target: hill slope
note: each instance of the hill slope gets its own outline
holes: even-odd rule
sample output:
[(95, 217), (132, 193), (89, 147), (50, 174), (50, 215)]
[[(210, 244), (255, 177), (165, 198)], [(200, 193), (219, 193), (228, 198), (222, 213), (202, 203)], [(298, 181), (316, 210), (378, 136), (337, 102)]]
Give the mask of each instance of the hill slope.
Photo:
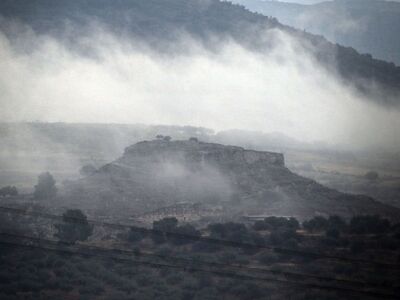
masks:
[(235, 0), (234, 2), (242, 4), (253, 11), (278, 18), (282, 22), (291, 26), (324, 36), (330, 40), (340, 44), (352, 47), (363, 53), (369, 53), (378, 58), (400, 65), (400, 39), (398, 33), (400, 26), (400, 3), (391, 1), (366, 0), (344, 0), (328, 1), (311, 5), (305, 5), (275, 1), (245, 0)]
[[(139, 0), (121, 0), (117, 1), (103, 0), (79, 0), (63, 1), (35, 0), (27, 2), (23, 0), (5, 0), (0, 2), (0, 12), (3, 17), (19, 20), (31, 26), (35, 31), (73, 40), (78, 36), (86, 34), (85, 26), (94, 22), (100, 23), (118, 36), (144, 39), (151, 45), (159, 50), (166, 51), (171, 48), (176, 50), (174, 42), (181, 32), (189, 33), (192, 37), (205, 43), (209, 49), (218, 47), (218, 43), (227, 39), (232, 39), (240, 44), (253, 50), (262, 51), (268, 51), (273, 45), (273, 39), (263, 38), (268, 30), (273, 29), (282, 30), (307, 48), (311, 48), (316, 59), (323, 65), (330, 70), (338, 71), (344, 81), (350, 81), (363, 92), (376, 98), (378, 102), (395, 103), (399, 102), (391, 97), (400, 90), (400, 68), (393, 64), (377, 60), (368, 55), (361, 55), (351, 48), (344, 47), (330, 43), (322, 37), (309, 34), (281, 24), (274, 19), (250, 12), (243, 7), (226, 2), (214, 0), (170, 0), (166, 1), (156, 0), (147, 1)], [(15, 33), (3, 20), (0, 24), (3, 30), (11, 36)], [(371, 87), (370, 81), (377, 83), (385, 92), (384, 94)], [(67, 30), (67, 37), (63, 36)]]
[(124, 155), (115, 161), (102, 167), (97, 173), (69, 185), (65, 195), (66, 202), (71, 201), (87, 207), (120, 210), (122, 207), (125, 214), (138, 215), (157, 209), (181, 203), (198, 203), (212, 207), (219, 207), (221, 217), (231, 218), (244, 215), (274, 215), (295, 216), (302, 219), (320, 214), (325, 215), (337, 214), (346, 217), (358, 214), (380, 214), (393, 219), (400, 215), (400, 210), (385, 205), (365, 196), (348, 195), (325, 187), (313, 181), (295, 174), (285, 167), (283, 154), (248, 150), (238, 147), (193, 141), (174, 141), (156, 140), (140, 142), (125, 149)]

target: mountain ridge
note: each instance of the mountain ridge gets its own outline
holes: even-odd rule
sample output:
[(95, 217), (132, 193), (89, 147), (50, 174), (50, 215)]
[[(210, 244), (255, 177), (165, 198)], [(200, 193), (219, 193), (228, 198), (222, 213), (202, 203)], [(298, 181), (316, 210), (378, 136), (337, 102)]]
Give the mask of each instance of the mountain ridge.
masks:
[[(131, 38), (138, 38), (143, 39), (158, 51), (175, 51), (174, 42), (181, 32), (185, 32), (197, 40), (205, 44), (206, 48), (211, 50), (216, 47), (222, 42), (230, 39), (251, 50), (264, 52), (270, 50), (274, 42), (271, 38), (263, 39), (262, 35), (272, 29), (277, 29), (283, 31), (306, 48), (310, 47), (314, 49), (312, 54), (319, 63), (327, 69), (333, 72), (338, 72), (343, 82), (352, 83), (360, 92), (370, 96), (382, 104), (397, 105), (398, 101), (396, 97), (400, 90), (400, 68), (391, 63), (375, 59), (368, 55), (361, 55), (354, 49), (331, 43), (321, 36), (313, 35), (282, 24), (275, 19), (251, 12), (244, 7), (223, 1), (211, 0), (170, 0), (166, 1), (154, 0), (150, 1), (134, 0), (117, 1), (101, 0), (76, 0), (65, 2), (58, 2), (46, 0), (36, 0), (28, 2), (20, 0), (5, 0), (0, 3), (0, 10), (5, 18), (16, 19), (32, 27), (34, 31), (45, 34), (51, 34), (72, 41), (78, 37), (86, 34), (84, 28), (92, 21), (102, 24), (114, 34), (127, 40)], [(7, 33), (7, 22), (2, 21), (0, 26)], [(66, 23), (69, 34), (64, 38)], [(75, 41), (75, 47), (83, 46)], [(81, 52), (88, 52), (85, 47)], [(370, 83), (375, 83), (379, 88)]]
[(324, 1), (309, 5), (276, 1), (244, 0), (235, 0), (234, 2), (244, 5), (252, 11), (275, 17), (281, 22), (286, 24), (311, 33), (323, 35), (331, 41), (336, 42), (344, 46), (353, 47), (362, 53), (369, 53), (375, 58), (393, 62), (398, 66), (400, 63), (400, 41), (396, 30), (399, 26), (400, 12), (400, 2), (372, 0), (370, 1), (346, 0)]

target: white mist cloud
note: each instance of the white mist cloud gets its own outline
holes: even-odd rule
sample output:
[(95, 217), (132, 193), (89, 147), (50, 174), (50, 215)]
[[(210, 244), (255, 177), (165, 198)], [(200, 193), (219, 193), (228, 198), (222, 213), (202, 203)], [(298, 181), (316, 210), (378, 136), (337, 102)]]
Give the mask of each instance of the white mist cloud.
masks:
[(304, 141), (320, 140), (330, 143), (361, 147), (383, 145), (396, 147), (400, 145), (399, 129), (400, 120), (398, 111), (390, 111), (359, 98), (353, 91), (317, 65), (307, 51), (298, 46), (286, 35), (278, 31), (268, 32), (267, 37), (279, 41), (273, 51), (266, 54), (251, 52), (232, 42), (228, 42), (218, 51), (210, 52), (186, 36), (176, 46), (181, 54), (158, 54), (139, 42), (135, 45), (118, 39), (103, 31), (99, 30), (81, 40), (82, 49), (88, 48), (92, 52), (73, 51), (60, 40), (23, 32), (24, 47), (21, 51), (21, 43), (11, 42), (4, 34), (0, 34), (0, 116), (2, 120), (38, 120), (45, 121), (166, 124), (203, 126), (219, 130), (235, 128), (270, 132), (277, 131)]

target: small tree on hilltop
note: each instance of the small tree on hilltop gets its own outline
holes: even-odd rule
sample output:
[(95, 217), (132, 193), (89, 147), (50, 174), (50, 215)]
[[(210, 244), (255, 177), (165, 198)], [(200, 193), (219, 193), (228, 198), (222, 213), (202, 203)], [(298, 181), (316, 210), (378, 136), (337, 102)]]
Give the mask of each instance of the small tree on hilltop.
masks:
[(89, 176), (95, 173), (96, 173), (97, 169), (93, 165), (89, 164), (87, 165), (85, 165), (81, 167), (79, 171), (82, 176)]
[(86, 215), (82, 211), (78, 209), (72, 209), (67, 211), (63, 215), (63, 223), (55, 225), (57, 232), (55, 236), (60, 239), (60, 241), (69, 243), (73, 244), (79, 241), (84, 241), (88, 239), (88, 237), (92, 235), (93, 231), (93, 226), (88, 223)]
[(53, 177), (49, 172), (45, 172), (47, 173), (43, 173), (38, 176), (38, 183), (39, 184), (35, 185), (34, 196), (35, 199), (46, 199), (46, 200), (55, 198), (57, 193), (56, 182)]

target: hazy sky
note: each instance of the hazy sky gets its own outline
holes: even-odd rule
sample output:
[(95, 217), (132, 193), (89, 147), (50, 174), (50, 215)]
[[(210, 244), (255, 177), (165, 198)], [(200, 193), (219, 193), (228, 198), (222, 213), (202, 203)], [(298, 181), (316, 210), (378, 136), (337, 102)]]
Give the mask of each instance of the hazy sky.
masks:
[(316, 3), (323, 2), (322, 0), (290, 0), (282, 1), (276, 0), (274, 1), (285, 2), (289, 2), (303, 4), (312, 4)]
[[(285, 0), (279, 1), (281, 0), (274, 0), (276, 1), (283, 2), (287, 2), (303, 4), (313, 4), (317, 3), (331, 1), (335, 1), (333, 0)], [(395, 2), (400, 2), (400, 0), (389, 0)], [(263, 0), (259, 0), (261, 1)]]

